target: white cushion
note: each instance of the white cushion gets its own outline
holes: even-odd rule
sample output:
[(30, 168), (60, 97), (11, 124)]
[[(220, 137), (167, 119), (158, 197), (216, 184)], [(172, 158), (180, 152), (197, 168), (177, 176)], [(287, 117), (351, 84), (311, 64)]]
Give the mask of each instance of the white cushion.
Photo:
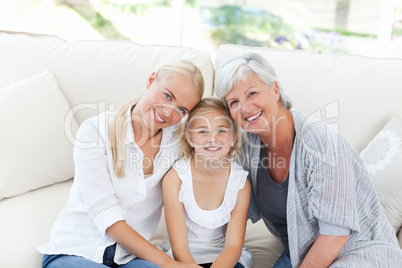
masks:
[(128, 41), (105, 40), (97, 41), (76, 41), (68, 42), (56, 37), (33, 37), (17, 34), (0, 34), (0, 87), (16, 82), (24, 78), (29, 77), (45, 69), (52, 70), (56, 77), (61, 91), (74, 111), (75, 118), (79, 124), (89, 117), (99, 114), (106, 110), (112, 111), (133, 98), (139, 96), (145, 91), (147, 78), (162, 65), (174, 60), (183, 59), (188, 59), (194, 62), (202, 71), (205, 82), (205, 96), (211, 96), (213, 85), (213, 64), (209, 53), (186, 47), (155, 45), (141, 45)]
[(1, 217), (0, 224), (0, 259), (1, 267), (9, 267), (28, 268), (41, 267), (43, 255), (36, 250), (36, 247), (47, 242), (50, 236), (50, 231), (55, 220), (61, 210), (65, 208), (69, 193), (73, 180), (64, 182), (41, 188), (27, 193), (0, 201), (0, 213)]
[(303, 51), (291, 50), (280, 50), (257, 47), (249, 47), (234, 45), (223, 45), (218, 48), (216, 56), (216, 79), (222, 66), (228, 59), (249, 52), (258, 53), (267, 59), (275, 69), (286, 94), (293, 100), (294, 108), (309, 115), (318, 114), (318, 118), (325, 122), (330, 123), (340, 131), (357, 151), (361, 151), (382, 126), (395, 114), (402, 115), (402, 92), (401, 88), (402, 82), (402, 59), (378, 59), (348, 55), (326, 55)]
[(397, 232), (399, 231), (402, 225), (402, 123), (399, 117), (394, 116), (373, 139), (361, 153), (361, 156), (369, 172), (379, 197), (381, 203), (389, 220)]
[(283, 244), (280, 239), (276, 238), (267, 228), (262, 219), (253, 225), (250, 220), (247, 223), (247, 227), (245, 239), (245, 246), (248, 246), (253, 255), (253, 268), (272, 267), (274, 265), (284, 250)]
[(70, 179), (74, 175), (73, 152), (73, 144), (66, 138), (66, 134), (74, 133), (77, 129), (77, 124), (74, 118), (69, 121), (65, 132), (65, 119), (70, 109), (68, 104), (62, 93), (59, 91), (57, 83), (52, 73), (48, 71), (43, 72), (4, 88), (0, 88), (0, 194), (0, 199), (17, 195), (45, 186)]

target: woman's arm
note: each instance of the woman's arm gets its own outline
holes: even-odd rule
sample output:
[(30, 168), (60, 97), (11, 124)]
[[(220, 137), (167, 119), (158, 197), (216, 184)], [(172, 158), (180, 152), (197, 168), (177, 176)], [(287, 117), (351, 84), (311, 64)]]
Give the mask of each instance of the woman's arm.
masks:
[[(163, 268), (177, 267), (178, 268), (199, 268), (190, 254), (191, 259), (189, 258), (184, 258), (176, 259), (180, 261), (174, 260), (162, 251), (158, 249), (145, 239), (124, 221), (118, 221), (106, 230), (106, 234), (113, 238), (116, 242), (128, 251), (132, 253), (136, 256), (142, 259), (150, 261), (158, 265)], [(164, 189), (171, 188), (168, 181), (165, 184), (163, 180)], [(171, 218), (175, 218), (178, 216), (172, 213)], [(174, 228), (181, 228), (179, 222), (178, 225)], [(184, 233), (186, 229), (185, 222), (184, 225)], [(183, 216), (184, 220), (183, 208), (181, 208)], [(187, 238), (187, 233), (185, 233), (185, 234)], [(165, 196), (165, 189), (164, 194)]]
[(233, 268), (236, 264), (240, 258), (242, 251), (246, 229), (247, 221), (247, 213), (249, 208), (251, 188), (250, 183), (247, 178), (245, 185), (243, 189), (239, 191), (235, 207), (231, 213), (231, 218), (228, 224), (226, 235), (225, 244), (225, 248), (212, 264), (211, 268), (222, 268), (224, 267)]
[(348, 240), (348, 236), (340, 236), (324, 235), (320, 234), (308, 252), (301, 265), (300, 264), (300, 268), (313, 267), (329, 267), (331, 264), (339, 254), (341, 250)]
[(74, 149), (75, 171), (75, 181), (79, 186), (83, 194), (88, 211), (101, 235), (108, 235), (114, 239), (117, 243), (136, 256), (155, 263), (162, 267), (175, 267), (179, 268), (192, 267), (198, 267), (193, 264), (180, 263), (175, 261), (146, 240), (124, 221), (123, 214), (123, 210), (120, 206), (118, 201), (112, 184), (107, 162), (106, 145), (103, 134), (99, 131), (106, 126), (99, 127), (98, 124), (104, 124), (104, 120), (97, 120), (91, 119), (84, 122), (81, 126), (77, 134), (77, 141)]
[[(347, 242), (351, 232), (355, 231), (359, 231), (358, 202), (355, 182), (358, 177), (355, 170), (354, 150), (337, 130), (329, 126), (317, 124), (311, 124), (302, 131), (311, 136), (304, 141), (308, 141), (303, 149), (307, 152), (304, 164), (302, 168), (306, 170), (306, 180), (298, 178), (301, 182), (300, 184), (305, 184), (307, 193), (300, 198), (307, 197), (307, 205), (304, 209), (305, 213), (308, 211), (310, 221), (318, 220), (318, 226), (320, 233), (314, 242), (310, 249), (306, 248), (307, 254), (299, 260), (300, 267), (327, 267), (331, 265), (337, 257)], [(341, 232), (339, 233), (323, 232), (321, 224), (323, 223), (349, 230), (347, 233)], [(307, 238), (304, 242), (309, 243)]]
[(172, 249), (173, 255), (176, 260), (185, 262), (190, 263), (196, 263), (190, 252), (188, 243), (187, 228), (185, 219), (184, 210), (183, 204), (179, 200), (179, 193), (181, 185), (181, 181), (177, 174), (177, 172), (172, 168), (165, 176), (162, 182), (164, 205), (166, 224), (170, 242)]
[(156, 264), (163, 268), (177, 267), (178, 268), (196, 268), (199, 266), (194, 264), (188, 263), (181, 263), (176, 261), (171, 258), (166, 254), (154, 246), (146, 240), (124, 221), (118, 221), (106, 230), (106, 234), (113, 238), (116, 242), (128, 251), (132, 253), (136, 256), (142, 259), (147, 260)]

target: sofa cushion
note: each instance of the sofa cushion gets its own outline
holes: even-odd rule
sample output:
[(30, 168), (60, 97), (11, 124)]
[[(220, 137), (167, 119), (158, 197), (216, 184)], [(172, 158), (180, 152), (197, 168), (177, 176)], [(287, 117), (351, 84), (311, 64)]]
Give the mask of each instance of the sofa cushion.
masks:
[[(0, 195), (0, 199), (17, 195), (45, 186), (70, 179), (74, 175), (73, 150), (73, 143), (66, 138), (67, 134), (75, 136), (77, 124), (73, 117), (66, 117), (70, 109), (65, 98), (59, 89), (55, 78), (49, 70), (43, 72), (6, 87), (0, 89)], [(65, 118), (69, 119), (65, 128)]]
[(0, 34), (0, 87), (10, 84), (37, 73), (45, 69), (52, 70), (56, 77), (61, 91), (64, 95), (73, 110), (78, 123), (81, 124), (84, 120), (107, 110), (112, 111), (133, 98), (139, 96), (145, 91), (147, 78), (162, 65), (174, 60), (183, 59), (188, 59), (194, 62), (202, 71), (205, 82), (205, 91), (204, 96), (211, 96), (213, 86), (213, 65), (209, 53), (186, 47), (176, 46), (150, 45), (141, 45), (130, 41), (112, 40), (84, 41), (68, 41), (55, 37), (44, 36), (40, 37), (34, 37), (18, 34)]
[(272, 267), (276, 262), (284, 250), (283, 244), (280, 239), (274, 236), (267, 228), (262, 220), (260, 220), (254, 224), (248, 219), (245, 240), (245, 246), (249, 247), (250, 252), (252, 252), (253, 256), (253, 267), (257, 268), (264, 267)]
[(65, 208), (69, 193), (73, 180), (63, 182), (45, 187), (29, 192), (25, 194), (5, 199), (0, 202), (0, 213), (1, 217), (0, 224), (0, 259), (1, 267), (18, 267), (22, 268), (37, 267), (41, 267), (41, 264), (43, 255), (36, 250), (36, 247), (48, 241), (53, 223), (61, 210)]
[(401, 88), (402, 82), (402, 59), (379, 59), (349, 55), (327, 55), (310, 52), (293, 50), (281, 50), (257, 47), (250, 47), (235, 45), (223, 45), (218, 48), (216, 56), (215, 78), (217, 78), (223, 64), (230, 58), (241, 55), (247, 52), (255, 52), (265, 57), (275, 69), (286, 94), (293, 100), (294, 108), (334, 126), (342, 133), (355, 149), (360, 152), (377, 132), (393, 115), (398, 114), (402, 116), (402, 92)]
[(389, 220), (397, 232), (399, 231), (402, 225), (402, 140), (402, 123), (399, 117), (394, 116), (371, 141), (361, 153), (362, 158), (372, 179), (382, 205)]

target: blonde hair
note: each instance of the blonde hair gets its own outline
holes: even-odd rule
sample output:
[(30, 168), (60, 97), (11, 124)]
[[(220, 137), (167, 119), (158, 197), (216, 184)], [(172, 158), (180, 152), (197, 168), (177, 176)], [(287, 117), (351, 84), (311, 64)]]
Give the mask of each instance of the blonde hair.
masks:
[[(109, 146), (111, 150), (113, 159), (113, 169), (117, 177), (124, 177), (125, 155), (125, 142), (126, 126), (127, 124), (125, 116), (129, 108), (136, 103), (140, 101), (141, 96), (130, 101), (123, 105), (116, 111), (115, 115), (111, 121), (109, 127)], [(188, 60), (178, 60), (162, 66), (159, 69), (156, 73), (155, 81), (158, 81), (169, 78), (179, 74), (186, 76), (191, 81), (199, 99), (202, 98), (204, 90), (204, 81), (201, 70), (193, 63)], [(129, 121), (131, 123), (131, 117)]]
[(188, 115), (185, 123), (181, 125), (180, 133), (185, 137), (180, 139), (179, 149), (180, 153), (179, 157), (186, 160), (191, 158), (194, 154), (194, 148), (190, 144), (187, 139), (185, 133), (188, 133), (192, 122), (199, 116), (215, 111), (223, 113), (223, 114), (228, 121), (233, 135), (237, 135), (237, 139), (234, 145), (228, 153), (229, 158), (235, 161), (240, 161), (242, 154), (242, 133), (233, 119), (230, 114), (229, 110), (222, 101), (217, 98), (205, 98), (200, 101)]

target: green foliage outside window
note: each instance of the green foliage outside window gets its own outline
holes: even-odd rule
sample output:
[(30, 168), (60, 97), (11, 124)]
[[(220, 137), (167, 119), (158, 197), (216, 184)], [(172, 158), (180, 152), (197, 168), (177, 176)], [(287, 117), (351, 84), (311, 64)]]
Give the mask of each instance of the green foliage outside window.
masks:
[(337, 53), (341, 52), (340, 46), (341, 40), (341, 36), (334, 31), (312, 30), (305, 32), (290, 25), (285, 22), (279, 17), (263, 9), (230, 5), (226, 5), (218, 8), (200, 8), (200, 11), (208, 27), (210, 38), (214, 41), (216, 46), (227, 43), (244, 45), (249, 46), (256, 46), (287, 49), (303, 49), (322, 53), (326, 52)]

